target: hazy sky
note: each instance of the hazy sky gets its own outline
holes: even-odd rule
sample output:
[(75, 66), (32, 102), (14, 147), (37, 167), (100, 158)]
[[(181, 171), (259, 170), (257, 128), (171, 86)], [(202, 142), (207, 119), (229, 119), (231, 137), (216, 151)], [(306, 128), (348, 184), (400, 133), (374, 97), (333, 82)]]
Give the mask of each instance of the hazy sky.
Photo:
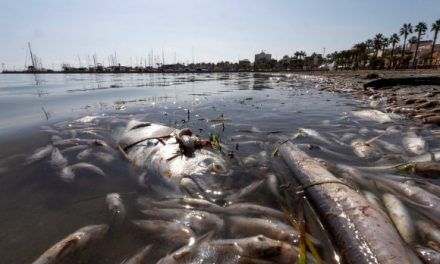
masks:
[(87, 55), (97, 54), (100, 61), (108, 64), (108, 55), (116, 53), (120, 61), (125, 64), (135, 63), (142, 57), (146, 57), (150, 49), (154, 50), (155, 55), (161, 57), (163, 48), (166, 63), (174, 62), (175, 54), (179, 62), (191, 62), (193, 48), (195, 61), (215, 61), (226, 60), (235, 61), (246, 58), (253, 60), (254, 54), (262, 50), (272, 53), (276, 59), (285, 54), (291, 55), (298, 50), (304, 50), (308, 53), (315, 51), (321, 53), (326, 47), (326, 53), (336, 50), (350, 48), (353, 43), (362, 41), (379, 33), (387, 35), (398, 31), (403, 23), (424, 21), (430, 24), (440, 18), (440, 0), (280, 0), (265, 1), (253, 0), (163, 0), (159, 1), (143, 0), (128, 0), (122, 1), (104, 0), (0, 0), (0, 63), (4, 63), (8, 69), (23, 67), (27, 54), (27, 41), (31, 42), (33, 50), (42, 60), (46, 67), (58, 66), (64, 62), (78, 65), (78, 54), (84, 66), (87, 61)]

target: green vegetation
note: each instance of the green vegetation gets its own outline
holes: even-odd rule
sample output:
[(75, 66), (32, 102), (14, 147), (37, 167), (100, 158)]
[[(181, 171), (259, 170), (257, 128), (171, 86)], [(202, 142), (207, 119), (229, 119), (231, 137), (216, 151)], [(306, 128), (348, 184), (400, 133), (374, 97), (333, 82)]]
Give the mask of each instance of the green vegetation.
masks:
[[(438, 67), (440, 64), (440, 48), (435, 46), (440, 28), (440, 20), (438, 20), (431, 25), (431, 31), (434, 32), (434, 39), (430, 41), (423, 40), (423, 36), (427, 33), (428, 25), (424, 22), (419, 22), (415, 27), (410, 23), (405, 23), (400, 29), (398, 34), (394, 33), (388, 38), (381, 33), (375, 35), (373, 39), (369, 39), (363, 42), (353, 45), (352, 49), (335, 52), (327, 56), (327, 62), (333, 64), (335, 69), (392, 69), (419, 68)], [(403, 40), (400, 46), (401, 39)]]

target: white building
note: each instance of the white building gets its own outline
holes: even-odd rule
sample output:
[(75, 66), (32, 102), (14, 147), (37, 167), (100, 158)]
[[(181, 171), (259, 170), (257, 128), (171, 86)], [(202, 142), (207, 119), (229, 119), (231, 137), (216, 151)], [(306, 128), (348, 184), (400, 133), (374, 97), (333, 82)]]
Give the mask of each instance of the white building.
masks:
[(270, 61), (272, 59), (272, 55), (270, 54), (268, 54), (263, 51), (260, 53), (255, 55), (255, 63), (264, 62)]

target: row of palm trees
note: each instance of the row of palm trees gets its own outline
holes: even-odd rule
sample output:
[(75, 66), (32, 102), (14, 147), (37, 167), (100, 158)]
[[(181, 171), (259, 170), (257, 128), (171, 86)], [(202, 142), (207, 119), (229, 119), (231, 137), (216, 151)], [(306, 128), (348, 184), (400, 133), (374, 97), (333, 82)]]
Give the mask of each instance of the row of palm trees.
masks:
[[(428, 26), (425, 22), (421, 22), (413, 27), (410, 23), (404, 24), (399, 31), (399, 34), (395, 33), (388, 38), (382, 34), (378, 34), (372, 39), (368, 39), (367, 41), (355, 44), (352, 49), (329, 54), (328, 59), (334, 62), (337, 68), (351, 68), (355, 69), (364, 68), (384, 68), (387, 61), (386, 68), (398, 68), (417, 67), (419, 60), (419, 50), (420, 42), (428, 30)], [(434, 49), (440, 29), (440, 19), (431, 24), (431, 30), (434, 34), (433, 44), (429, 56), (426, 60), (428, 66), (433, 66), (434, 58)], [(417, 44), (413, 55), (411, 51), (409, 56), (405, 56), (407, 49), (407, 39), (409, 45)], [(401, 36), (403, 40), (402, 46), (398, 46), (401, 40)], [(400, 47), (400, 58), (397, 51)], [(391, 45), (391, 51), (387, 50)], [(409, 36), (414, 33), (416, 35)], [(381, 51), (381, 56), (378, 55)]]

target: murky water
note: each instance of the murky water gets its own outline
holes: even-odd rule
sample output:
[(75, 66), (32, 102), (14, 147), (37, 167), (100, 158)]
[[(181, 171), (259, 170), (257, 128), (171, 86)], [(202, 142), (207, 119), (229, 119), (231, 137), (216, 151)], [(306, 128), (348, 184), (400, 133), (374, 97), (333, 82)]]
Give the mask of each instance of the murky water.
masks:
[[(115, 148), (117, 144), (115, 135), (130, 119), (159, 123), (178, 128), (189, 128), (201, 137), (207, 138), (212, 134), (218, 135), (233, 163), (234, 173), (223, 187), (226, 192), (233, 193), (271, 173), (275, 173), (289, 182), (292, 176), (280, 159), (270, 157), (279, 139), (287, 137), (298, 143), (324, 145), (327, 151), (306, 147), (310, 155), (335, 163), (357, 166), (377, 166), (394, 162), (386, 159), (373, 162), (354, 156), (350, 143), (354, 139), (368, 140), (383, 132), (391, 124), (378, 124), (357, 119), (346, 114), (365, 106), (348, 98), (315, 89), (315, 83), (321, 79), (296, 76), (249, 74), (174, 74), (116, 75), (0, 75), (0, 158), (0, 255), (3, 263), (28, 263), (34, 260), (53, 244), (81, 227), (92, 224), (113, 224), (105, 202), (106, 194), (114, 192), (120, 193), (127, 208), (126, 222), (118, 226), (113, 225), (105, 237), (83, 252), (72, 257), (72, 263), (119, 263), (149, 243), (156, 248), (149, 259), (152, 263), (180, 247), (170, 239), (139, 231), (131, 224), (131, 220), (148, 219), (140, 211), (136, 199), (142, 195), (157, 200), (185, 195), (180, 192), (161, 187), (157, 179), (152, 181), (153, 188), (139, 186), (138, 176), (143, 173), (124, 160)], [(23, 162), (35, 149), (53, 143), (53, 135), (63, 138), (102, 139), (113, 148), (89, 146), (93, 153), (107, 153), (112, 157), (107, 160), (98, 155), (91, 155), (80, 160), (77, 155), (82, 150), (63, 152), (69, 163), (86, 162), (96, 165), (106, 173), (104, 177), (82, 170), (71, 184), (60, 180), (59, 171), (51, 167), (48, 158), (24, 167)], [(305, 209), (309, 232), (321, 241), (320, 254), (330, 263), (334, 253), (326, 243), (327, 236), (311, 212)], [(395, 154), (405, 160), (410, 156), (401, 147), (401, 137), (395, 134), (381, 136), (378, 146), (383, 155)], [(265, 184), (255, 191), (240, 200), (281, 210), (279, 203)], [(399, 120), (405, 131), (414, 131), (423, 136), (432, 150), (439, 150), (439, 140), (429, 129), (413, 128), (410, 122)], [(323, 138), (297, 135), (299, 128), (315, 129)], [(215, 238), (239, 238), (241, 234), (233, 234), (226, 228), (215, 234)], [(93, 120), (85, 123), (74, 121), (85, 116), (93, 116)], [(295, 206), (300, 202), (291, 191), (291, 201)], [(72, 145), (60, 145), (62, 152)], [(225, 222), (229, 216), (218, 214)]]

